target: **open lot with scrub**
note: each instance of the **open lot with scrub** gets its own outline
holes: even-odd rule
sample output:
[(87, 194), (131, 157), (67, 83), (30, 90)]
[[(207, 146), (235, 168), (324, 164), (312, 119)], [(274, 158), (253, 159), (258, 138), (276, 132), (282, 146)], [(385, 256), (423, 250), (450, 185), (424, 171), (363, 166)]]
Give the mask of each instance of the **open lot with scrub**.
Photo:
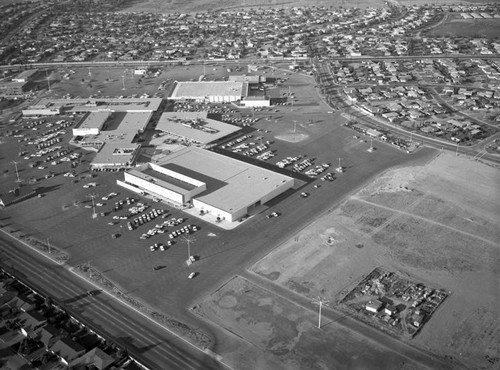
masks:
[(452, 17), (451, 17), (431, 30), (427, 34), (432, 37), (437, 37), (441, 36), (448, 37), (464, 37), (487, 38), (495, 38), (500, 32), (500, 19), (464, 19), (457, 15)]
[(239, 337), (243, 337), (247, 343), (236, 348), (234, 352), (226, 355), (225, 359), (235, 364), (235, 368), (240, 370), (255, 369), (348, 369), (359, 368), (382, 369), (416, 369), (417, 365), (402, 356), (392, 352), (376, 343), (348, 330), (335, 322), (324, 320), (321, 330), (317, 328), (317, 314), (298, 305), (292, 304), (287, 300), (240, 277), (235, 277), (211, 295), (194, 309), (197, 314), (218, 324)]
[(391, 170), (348, 199), (341, 207), (320, 219), (275, 250), (253, 267), (253, 271), (275, 282), (310, 298), (321, 294), (324, 298), (337, 302), (373, 269), (378, 266), (405, 273), (427, 284), (441, 287), (452, 292), (421, 332), (409, 343), (445, 358), (448, 356), (462, 362), (469, 368), (493, 368), (498, 365), (500, 355), (495, 345), (500, 339), (500, 326), (494, 317), (498, 317), (497, 299), (500, 252), (498, 224), (499, 214), (495, 201), (498, 197), (499, 170), (463, 157), (442, 154), (427, 165)]

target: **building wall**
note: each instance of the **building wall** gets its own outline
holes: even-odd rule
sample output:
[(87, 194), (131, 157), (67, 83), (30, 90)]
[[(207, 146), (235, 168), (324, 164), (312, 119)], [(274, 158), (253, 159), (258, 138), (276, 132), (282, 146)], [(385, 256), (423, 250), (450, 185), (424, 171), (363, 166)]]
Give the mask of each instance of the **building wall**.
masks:
[(176, 172), (157, 165), (150, 163), (151, 168), (156, 171), (177, 179), (197, 187), (184, 194), (184, 202), (188, 202), (195, 196), (205, 191), (207, 187), (205, 183), (200, 181), (181, 174)]
[(236, 101), (241, 99), (241, 96), (208, 96), (207, 98), (209, 102), (213, 102), (217, 103), (222, 102), (229, 102)]
[(275, 189), (260, 199), (255, 199), (254, 203), (245, 206), (239, 209), (229, 212), (224, 211), (214, 206), (205, 203), (197, 199), (193, 199), (193, 206), (198, 209), (202, 210), (207, 211), (214, 216), (223, 218), (228, 221), (233, 222), (243, 217), (248, 214), (248, 209), (256, 203), (264, 204), (294, 186), (294, 179), (291, 179)]
[(270, 106), (270, 100), (268, 99), (260, 99), (258, 100), (242, 100), (241, 103), (243, 106), (248, 107), (266, 107)]
[(59, 115), (61, 112), (59, 108), (48, 108), (44, 109), (30, 109), (22, 110), (23, 116), (30, 116), (37, 115), (44, 116)]
[(73, 136), (81, 136), (98, 135), (99, 133), (99, 129), (97, 128), (76, 128), (72, 130), (73, 132)]
[[(235, 217), (235, 213), (231, 213), (223, 211), (218, 208), (211, 205), (209, 205), (196, 199), (193, 199), (193, 207), (208, 212), (215, 217), (219, 217), (222, 219), (232, 222), (236, 220), (238, 219), (236, 218)], [(246, 208), (236, 213), (240, 214), (243, 210), (243, 214), (239, 217), (242, 217), (245, 213), (246, 215)]]
[(183, 175), (179, 173), (160, 166), (153, 163), (149, 163), (150, 167), (155, 171), (159, 172), (187, 183), (197, 187), (205, 185), (206, 187), (206, 184), (200, 181), (187, 176)]
[(125, 181), (131, 184), (139, 187), (145, 191), (174, 202), (181, 204), (185, 202), (183, 195), (170, 190), (158, 185), (142, 179), (136, 177), (130, 174), (125, 172), (124, 177)]

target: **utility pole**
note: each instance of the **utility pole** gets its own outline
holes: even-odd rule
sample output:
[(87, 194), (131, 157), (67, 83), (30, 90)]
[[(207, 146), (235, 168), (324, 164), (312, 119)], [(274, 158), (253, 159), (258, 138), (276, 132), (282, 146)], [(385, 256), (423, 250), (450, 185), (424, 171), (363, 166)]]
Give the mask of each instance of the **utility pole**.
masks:
[(21, 180), (19, 176), (18, 168), (17, 164), (19, 163), (16, 161), (12, 161), (13, 165), (14, 163), (17, 178), (16, 182), (21, 182)]
[(322, 308), (323, 304), (324, 306), (328, 306), (329, 300), (322, 300), (322, 299), (319, 295), (318, 298), (314, 298), (312, 302), (314, 304), (319, 305), (319, 306), (318, 326), (319, 330), (321, 327), (321, 322)]
[(92, 206), (93, 212), (92, 217), (94, 218), (98, 217), (97, 216), (95, 209), (95, 201), (96, 195), (94, 194), (89, 194), (88, 196), (91, 198), (92, 202)]
[(124, 81), (125, 77), (124, 75), (120, 76), (122, 77), (122, 90), (125, 90), (125, 85)]
[(50, 93), (51, 89), (50, 82), (50, 77), (48, 76), (47, 69), (45, 69), (47, 82), (48, 82), (48, 90)]
[(51, 251), (50, 238), (47, 238), (48, 253), (51, 254)]

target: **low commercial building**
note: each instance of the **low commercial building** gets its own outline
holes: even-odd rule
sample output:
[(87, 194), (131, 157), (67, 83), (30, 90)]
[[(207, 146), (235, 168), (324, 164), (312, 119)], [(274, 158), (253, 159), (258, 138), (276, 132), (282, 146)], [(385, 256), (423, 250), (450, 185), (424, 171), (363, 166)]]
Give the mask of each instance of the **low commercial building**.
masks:
[(19, 97), (23, 96), (27, 94), (26, 82), (9, 82), (11, 81), (6, 82), (2, 81), (1, 83), (0, 81), (0, 96), (11, 97)]
[(35, 105), (28, 108), (39, 107), (58, 109), (62, 112), (69, 114), (74, 113), (99, 112), (112, 112), (145, 113), (157, 111), (160, 107), (162, 100), (161, 98), (91, 98), (69, 99), (59, 99), (41, 98)]
[(107, 169), (116, 170), (130, 168), (133, 166), (138, 155), (141, 144), (133, 142), (137, 136), (143, 133), (151, 118), (153, 113), (119, 113), (99, 112), (102, 121), (108, 114), (106, 130), (102, 130), (96, 135), (92, 135), (81, 137), (77, 144), (83, 147), (94, 147), (98, 152), (92, 162), (91, 165), (92, 170), (103, 170)]
[(31, 70), (26, 70), (20, 73), (12, 79), (13, 82), (24, 83), (28, 82), (38, 71), (37, 69), (33, 69)]
[(207, 150), (195, 147), (188, 147), (168, 155), (160, 163), (150, 164), (125, 172), (123, 181), (118, 181), (119, 184), (139, 193), (148, 193), (161, 199), (179, 204), (189, 204), (204, 213), (209, 213), (219, 219), (234, 222), (251, 213), (258, 207), (268, 202), (294, 186), (294, 179), (290, 177)]
[(204, 145), (215, 141), (241, 130), (240, 127), (228, 124), (208, 118), (208, 112), (169, 112), (163, 113), (156, 127), (156, 129), (170, 134), (192, 143)]
[(34, 105), (22, 110), (23, 117), (24, 116), (53, 116), (58, 115), (62, 112), (60, 107), (43, 104), (37, 104), (39, 105)]
[(111, 114), (110, 112), (90, 112), (85, 115), (77, 127), (72, 130), (74, 136), (81, 136), (98, 135), (105, 125)]

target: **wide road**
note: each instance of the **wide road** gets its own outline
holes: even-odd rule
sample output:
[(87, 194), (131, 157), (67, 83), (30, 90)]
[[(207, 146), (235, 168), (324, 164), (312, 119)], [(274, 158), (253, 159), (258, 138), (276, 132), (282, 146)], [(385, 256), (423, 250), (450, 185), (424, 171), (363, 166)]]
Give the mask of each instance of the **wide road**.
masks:
[(182, 341), (148, 319), (121, 304), (110, 296), (104, 293), (88, 296), (86, 292), (95, 288), (73, 274), (66, 268), (47, 260), (42, 260), (33, 256), (34, 252), (0, 232), (0, 265), (36, 290), (41, 294), (51, 296), (55, 302), (60, 302), (67, 311), (86, 323), (94, 330), (104, 337), (110, 339), (128, 351), (130, 355), (151, 369), (172, 370), (222, 369), (226, 367), (194, 347)]

